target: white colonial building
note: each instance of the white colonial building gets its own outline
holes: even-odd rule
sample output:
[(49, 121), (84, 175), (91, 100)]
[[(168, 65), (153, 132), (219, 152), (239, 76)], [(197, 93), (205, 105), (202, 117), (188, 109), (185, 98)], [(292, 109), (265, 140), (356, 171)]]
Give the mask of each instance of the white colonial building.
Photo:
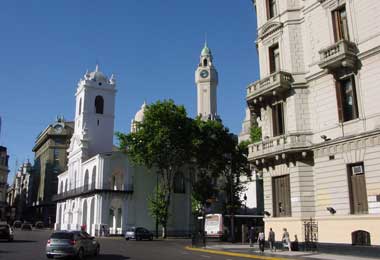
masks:
[[(56, 230), (79, 230), (84, 224), (91, 235), (99, 235), (104, 231), (110, 234), (123, 234), (127, 226), (143, 226), (151, 230), (155, 230), (155, 221), (148, 213), (148, 197), (154, 195), (154, 190), (158, 182), (157, 175), (143, 167), (136, 166), (129, 160), (127, 155), (117, 150), (113, 147), (116, 83), (113, 75), (109, 80), (96, 66), (96, 71), (84, 74), (84, 78), (79, 81), (76, 96), (75, 128), (68, 152), (68, 170), (59, 175), (58, 190), (55, 200), (57, 201)], [(190, 234), (192, 220), (191, 211), (190, 190), (188, 184), (182, 181), (180, 187), (174, 191), (171, 209), (171, 217), (168, 224), (168, 235), (178, 235)], [(137, 113), (132, 129), (137, 120), (143, 120), (143, 109)]]
[(249, 146), (249, 159), (263, 174), (264, 183), (265, 223), (266, 235), (270, 227), (280, 236), (283, 228), (287, 228), (293, 240), (296, 234), (299, 240), (340, 245), (380, 245), (380, 157), (380, 93), (379, 89), (380, 75), (380, 2), (376, 0), (258, 0), (254, 1), (257, 16), (258, 34), (256, 43), (259, 55), (260, 79), (248, 86), (246, 99), (252, 113), (257, 116), (263, 139)]

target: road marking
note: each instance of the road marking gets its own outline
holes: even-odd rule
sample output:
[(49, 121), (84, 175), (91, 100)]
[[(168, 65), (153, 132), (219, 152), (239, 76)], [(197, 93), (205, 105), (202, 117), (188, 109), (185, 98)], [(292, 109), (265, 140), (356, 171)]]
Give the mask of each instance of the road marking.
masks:
[(199, 255), (202, 257), (207, 258), (212, 258), (210, 256), (204, 255)]
[(208, 253), (215, 254), (230, 256), (248, 258), (252, 259), (271, 260), (290, 260), (290, 258), (282, 258), (263, 256), (250, 254), (240, 253), (236, 253), (232, 252), (209, 249), (195, 248), (188, 246), (186, 246), (185, 249), (188, 250), (192, 251)]

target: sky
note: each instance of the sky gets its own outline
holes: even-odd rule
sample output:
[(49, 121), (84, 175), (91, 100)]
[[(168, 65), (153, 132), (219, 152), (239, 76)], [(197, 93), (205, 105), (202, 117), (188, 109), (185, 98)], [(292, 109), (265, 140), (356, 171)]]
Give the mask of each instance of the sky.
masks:
[(17, 161), (18, 165), (27, 159), (33, 161), (34, 155), (32, 151), (37, 135), (50, 124), (54, 122), (57, 115), (62, 115), (67, 120), (74, 120), (75, 92), (79, 80), (87, 70), (93, 71), (98, 62), (101, 71), (107, 75), (116, 74), (117, 88), (115, 114), (115, 131), (129, 132), (131, 120), (144, 102), (151, 103), (158, 100), (173, 99), (176, 104), (184, 105), (190, 117), (195, 117), (197, 111), (194, 75), (204, 43), (206, 35), (208, 44), (214, 56), (214, 63), (219, 74), (219, 84), (217, 90), (218, 113), (231, 132), (239, 134), (245, 114), (245, 91), (248, 84), (258, 79), (258, 59), (255, 46), (256, 32), (256, 16), (251, 0), (194, 0), (190, 1), (172, 0), (103, 0), (27, 1), (14, 0), (3, 2), (0, 11), (0, 114), (2, 120), (2, 127), (0, 135), (0, 144), (8, 148), (10, 172), (7, 182), (12, 183)]

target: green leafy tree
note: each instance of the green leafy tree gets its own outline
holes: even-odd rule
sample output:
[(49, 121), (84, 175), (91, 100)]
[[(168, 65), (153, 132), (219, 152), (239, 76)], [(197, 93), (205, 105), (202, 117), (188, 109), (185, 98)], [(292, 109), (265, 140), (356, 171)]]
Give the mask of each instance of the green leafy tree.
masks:
[(148, 206), (149, 212), (152, 217), (157, 220), (159, 225), (165, 226), (167, 225), (167, 221), (170, 215), (169, 214), (166, 207), (166, 195), (165, 190), (160, 186), (162, 185), (158, 185), (156, 189), (154, 194), (148, 197)]
[(250, 129), (250, 138), (252, 143), (258, 142), (262, 140), (262, 132), (261, 127), (255, 126), (257, 125), (252, 125)]
[[(245, 143), (238, 144), (237, 138), (233, 138), (232, 134), (228, 144), (226, 144), (229, 148), (230, 153), (229, 153), (227, 158), (228, 164), (224, 172), (224, 178), (225, 182), (222, 188), (225, 194), (224, 211), (230, 215), (230, 224), (231, 230), (234, 230), (234, 216), (241, 207), (242, 206), (241, 195), (245, 189), (244, 185), (240, 181), (240, 176), (249, 176), (250, 174), (249, 164), (247, 160), (248, 149)], [(232, 236), (231, 238), (234, 242), (234, 232), (231, 232)]]
[(184, 106), (178, 106), (171, 100), (164, 101), (159, 101), (146, 107), (143, 121), (137, 124), (138, 129), (135, 133), (131, 133), (127, 135), (120, 133), (116, 134), (119, 140), (121, 149), (127, 152), (135, 163), (144, 165), (148, 168), (154, 168), (160, 177), (160, 188), (164, 196), (165, 203), (163, 216), (166, 218), (162, 221), (163, 237), (166, 237), (167, 220), (169, 216), (168, 212), (170, 204), (174, 177), (190, 160), (189, 151), (192, 151), (192, 120), (188, 118)]

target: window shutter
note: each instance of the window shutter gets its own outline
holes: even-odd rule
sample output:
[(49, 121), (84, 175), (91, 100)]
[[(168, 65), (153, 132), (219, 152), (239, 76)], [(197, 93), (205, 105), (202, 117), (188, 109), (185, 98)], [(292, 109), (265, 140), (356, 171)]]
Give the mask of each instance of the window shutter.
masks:
[(336, 10), (332, 12), (332, 21), (333, 25), (334, 39), (335, 42), (339, 41), (341, 38), (340, 25), (339, 20), (339, 12)]
[(342, 123), (344, 121), (343, 114), (342, 97), (341, 89), (341, 85), (339, 81), (335, 81), (336, 89), (337, 108), (338, 112), (338, 118), (340, 123)]
[(358, 118), (359, 116), (357, 97), (356, 91), (355, 78), (354, 76), (351, 76), (352, 89), (353, 93), (353, 118)]
[(270, 47), (269, 50), (269, 64), (270, 74), (271, 74), (275, 72), (275, 67), (274, 52), (272, 47)]
[(271, 0), (265, 0), (266, 4), (267, 19), (268, 21), (271, 17), (270, 16), (270, 10), (269, 1)]

